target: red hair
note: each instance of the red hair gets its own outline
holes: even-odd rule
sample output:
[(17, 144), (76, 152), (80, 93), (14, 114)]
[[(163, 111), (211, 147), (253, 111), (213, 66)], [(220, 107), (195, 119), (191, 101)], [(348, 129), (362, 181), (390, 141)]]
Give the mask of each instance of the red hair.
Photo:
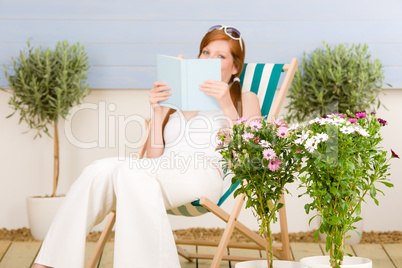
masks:
[[(200, 48), (199, 55), (200, 56), (203, 50), (210, 42), (218, 40), (227, 40), (229, 43), (231, 53), (233, 58), (234, 64), (238, 71), (238, 73), (232, 76), (229, 83), (231, 83), (230, 92), (231, 99), (234, 106), (238, 112), (241, 117), (242, 113), (241, 93), (241, 87), (239, 81), (233, 82), (234, 77), (240, 77), (244, 66), (245, 52), (245, 45), (243, 39), (239, 40), (234, 40), (223, 31), (225, 30), (214, 30), (207, 33), (202, 40), (200, 44)], [(166, 115), (162, 124), (162, 134), (170, 115), (176, 111), (170, 108)], [(240, 40), (242, 43), (243, 51), (240, 45)]]
[[(202, 53), (203, 49), (210, 43), (217, 40), (225, 40), (229, 42), (231, 54), (233, 58), (234, 64), (238, 71), (238, 73), (232, 76), (229, 83), (233, 83), (230, 88), (230, 93), (232, 101), (234, 106), (241, 117), (241, 87), (239, 82), (233, 82), (234, 77), (240, 77), (244, 66), (245, 54), (245, 45), (243, 39), (239, 40), (234, 40), (223, 31), (225, 30), (214, 30), (207, 33), (202, 40), (200, 44), (200, 48), (198, 58)], [(240, 46), (240, 42), (242, 42), (242, 47)]]

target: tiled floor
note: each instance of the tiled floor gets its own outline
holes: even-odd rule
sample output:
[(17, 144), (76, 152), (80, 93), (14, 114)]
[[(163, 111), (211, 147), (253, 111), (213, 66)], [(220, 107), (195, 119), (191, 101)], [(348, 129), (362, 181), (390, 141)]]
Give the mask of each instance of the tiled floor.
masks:
[[(391, 268), (398, 267), (402, 268), (402, 244), (360, 244), (347, 247), (347, 252), (355, 256), (366, 257), (373, 261), (373, 268)], [(40, 247), (41, 242), (20, 242), (0, 241), (0, 268), (27, 268), (31, 267), (35, 257)], [(324, 255), (323, 245), (312, 243), (291, 243), (291, 247), (292, 257), (297, 261), (304, 257), (311, 256)], [(113, 254), (114, 244), (108, 241), (105, 248), (100, 262), (99, 267), (103, 268), (112, 267), (113, 259)], [(206, 268), (210, 266), (211, 260), (197, 260), (189, 262), (181, 257), (181, 264), (182, 268)], [(249, 250), (229, 249), (229, 255), (234, 254), (248, 256), (264, 256), (265, 252), (261, 252), (257, 250)], [(213, 253), (215, 248), (188, 246), (185, 248), (191, 252)], [(88, 261), (89, 257), (94, 249), (95, 243), (88, 242), (86, 250), (86, 261)], [(236, 262), (223, 261), (220, 267), (234, 267)]]

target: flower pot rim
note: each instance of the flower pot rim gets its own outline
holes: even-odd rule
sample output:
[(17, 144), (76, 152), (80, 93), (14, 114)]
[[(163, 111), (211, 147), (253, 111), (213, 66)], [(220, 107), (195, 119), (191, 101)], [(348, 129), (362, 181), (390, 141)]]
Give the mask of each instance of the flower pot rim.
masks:
[[(322, 261), (328, 262), (329, 258), (329, 256), (327, 255), (325, 256), (313, 256), (307, 257), (300, 259), (300, 263), (303, 264), (309, 264), (324, 265), (327, 264)], [(345, 265), (347, 265), (347, 267), (360, 264), (360, 265), (373, 263), (372, 262), (370, 259), (364, 257), (352, 256), (354, 257), (344, 256), (344, 261), (352, 260), (359, 260), (357, 259), (364, 261), (361, 263), (350, 263), (348, 262), (343, 264), (342, 266)], [(311, 262), (309, 262), (315, 259), (319, 261)]]
[(28, 196), (25, 198), (30, 199), (48, 199), (59, 198), (63, 198), (67, 195), (58, 195), (54, 197), (50, 196), (42, 196), (37, 195), (33, 196)]

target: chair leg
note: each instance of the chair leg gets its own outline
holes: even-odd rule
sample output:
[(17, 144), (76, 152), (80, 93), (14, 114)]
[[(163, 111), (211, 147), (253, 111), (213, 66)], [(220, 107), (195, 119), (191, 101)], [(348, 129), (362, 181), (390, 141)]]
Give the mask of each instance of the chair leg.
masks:
[(110, 235), (116, 219), (116, 211), (111, 211), (111, 212), (104, 228), (98, 241), (95, 249), (87, 265), (87, 268), (95, 268), (98, 262), (106, 243), (108, 238)]
[(232, 212), (228, 221), (220, 242), (215, 255), (213, 259), (212, 263), (210, 267), (213, 268), (218, 268), (223, 257), (225, 251), (229, 242), (231, 236), (235, 227), (235, 224), (238, 217), (242, 208), (242, 206), (244, 202), (244, 195), (240, 195), (240, 196), (236, 198), (235, 204)]
[(282, 243), (282, 259), (285, 260), (292, 260), (291, 254), (290, 251), (290, 244), (288, 230), (287, 217), (286, 212), (285, 199), (283, 195), (279, 201), (285, 205), (279, 210), (279, 216), (281, 233)]

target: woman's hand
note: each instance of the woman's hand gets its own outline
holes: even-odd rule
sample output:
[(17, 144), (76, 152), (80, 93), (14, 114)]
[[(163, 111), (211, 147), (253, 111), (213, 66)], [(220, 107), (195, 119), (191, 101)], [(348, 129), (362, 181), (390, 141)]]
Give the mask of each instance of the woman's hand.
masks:
[(154, 86), (151, 90), (149, 96), (149, 101), (152, 107), (154, 108), (158, 108), (160, 107), (159, 102), (165, 100), (167, 100), (171, 94), (171, 92), (165, 92), (171, 89), (169, 88), (171, 87), (167, 86), (164, 82), (156, 82), (155, 81)]
[(219, 81), (211, 80), (207, 80), (202, 84), (200, 85), (200, 89), (206, 94), (215, 98), (218, 102), (218, 103), (222, 110), (231, 106), (233, 106), (230, 94), (229, 86), (227, 83)]

